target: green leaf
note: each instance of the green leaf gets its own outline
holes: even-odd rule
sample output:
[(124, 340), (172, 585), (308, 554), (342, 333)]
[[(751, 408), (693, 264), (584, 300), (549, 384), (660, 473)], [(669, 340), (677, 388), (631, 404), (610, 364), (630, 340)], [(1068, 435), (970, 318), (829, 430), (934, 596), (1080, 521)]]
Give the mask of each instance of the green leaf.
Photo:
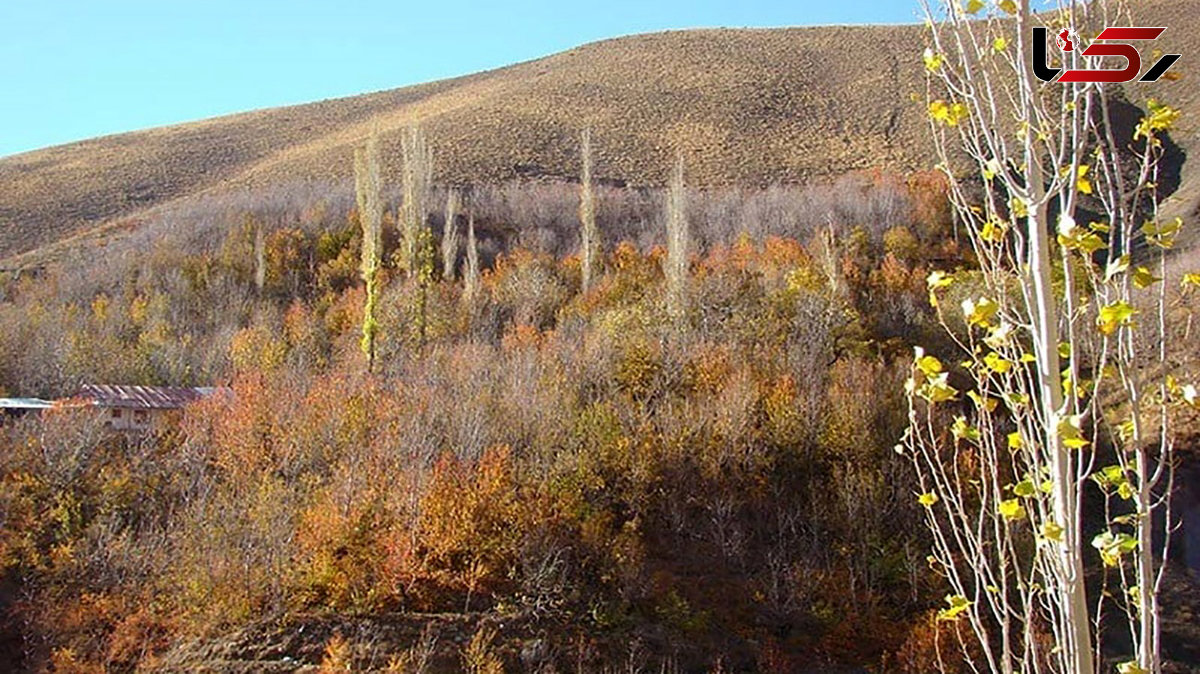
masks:
[(918, 500), (919, 505), (927, 507), (931, 507), (939, 501), (939, 497), (933, 492), (929, 492), (918, 495)]
[(1002, 52), (1006, 50), (1008, 45), (1007, 39), (1002, 36), (996, 38), (993, 42), (993, 47), (994, 51), (998, 52)]
[(1007, 435), (1007, 445), (1010, 450), (1018, 450), (1022, 448), (1024, 443), (1019, 432), (1015, 431)]

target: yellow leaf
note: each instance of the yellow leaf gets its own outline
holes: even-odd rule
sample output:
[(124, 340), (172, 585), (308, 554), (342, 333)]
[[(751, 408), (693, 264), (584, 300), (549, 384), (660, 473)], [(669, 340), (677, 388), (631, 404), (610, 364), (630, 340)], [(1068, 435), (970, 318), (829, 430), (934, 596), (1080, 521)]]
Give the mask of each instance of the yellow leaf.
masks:
[(1024, 519), (1028, 513), (1019, 500), (1015, 498), (1001, 501), (998, 507), (998, 513), (1006, 519), (1011, 521)]
[(967, 610), (973, 604), (962, 595), (947, 595), (945, 600), (949, 606), (945, 609), (940, 610), (937, 615), (937, 621), (950, 621), (957, 620), (960, 614)]
[(936, 308), (938, 304), (936, 295), (936, 291), (949, 286), (954, 282), (954, 277), (944, 271), (936, 270), (929, 274), (927, 278), (927, 284), (931, 306)]
[(956, 103), (950, 104), (940, 98), (929, 103), (928, 110), (930, 117), (937, 123), (947, 126), (956, 126), (969, 115), (968, 110), (962, 103)]
[(995, 302), (985, 297), (982, 297), (977, 300), (973, 300), (967, 299), (962, 302), (962, 309), (965, 317), (969, 325), (984, 327), (991, 327), (991, 321), (997, 314), (999, 307)]
[(1001, 52), (1005, 51), (1008, 45), (1007, 39), (1003, 37), (997, 37), (993, 42), (993, 49), (997, 52)]
[(1079, 192), (1090, 196), (1093, 192), (1091, 181), (1086, 176), (1090, 169), (1090, 166), (1086, 165), (1078, 166), (1076, 177), (1076, 187)]
[(918, 503), (923, 506), (927, 507), (931, 507), (939, 501), (939, 497), (935, 493), (930, 492), (918, 495)]
[(1012, 367), (1012, 362), (1005, 359), (995, 352), (989, 352), (984, 358), (984, 364), (991, 370), (997, 373), (1002, 374), (1009, 372)]
[(1149, 114), (1141, 119), (1135, 130), (1134, 140), (1144, 137), (1150, 139), (1156, 132), (1170, 130), (1181, 115), (1180, 111), (1162, 103), (1153, 98), (1148, 100), (1148, 106)]
[(1005, 12), (1011, 15), (1017, 14), (1018, 9), (1015, 0), (1000, 0), (996, 3), (998, 7)]
[(1133, 284), (1139, 289), (1144, 289), (1162, 280), (1161, 278), (1154, 276), (1146, 267), (1137, 267), (1132, 276)]
[(970, 14), (976, 14), (986, 6), (982, 0), (968, 0), (966, 10)]
[(995, 243), (1001, 243), (1007, 230), (1007, 226), (1005, 222), (989, 220), (985, 222), (980, 232), (980, 236), (983, 240)]
[(1153, 222), (1147, 222), (1140, 228), (1148, 243), (1152, 244), (1165, 249), (1169, 249), (1173, 247), (1176, 236), (1182, 228), (1182, 219), (1178, 217), (1174, 220), (1164, 224), (1160, 224)]
[(1132, 318), (1137, 313), (1129, 303), (1123, 300), (1101, 307), (1096, 321), (1101, 334), (1111, 335), (1120, 327), (1132, 325)]
[(988, 412), (992, 412), (997, 408), (999, 401), (993, 398), (982, 396), (974, 391), (968, 392), (968, 396), (979, 408), (984, 409)]
[(1129, 661), (1119, 664), (1117, 667), (1118, 674), (1151, 674), (1151, 671), (1142, 667), (1135, 661)]
[(957, 439), (964, 439), (971, 442), (976, 442), (980, 439), (981, 435), (979, 430), (968, 423), (965, 417), (959, 416), (955, 420), (951, 427), (952, 435)]
[(1057, 425), (1057, 432), (1064, 446), (1074, 449), (1081, 449), (1091, 443), (1083, 436), (1081, 427), (1082, 423), (1082, 419), (1080, 415), (1074, 415), (1061, 418)]
[(1008, 434), (1007, 439), (1008, 448), (1011, 450), (1020, 450), (1023, 446), (1023, 441), (1019, 432), (1013, 432)]
[(937, 71), (941, 66), (943, 62), (943, 58), (940, 54), (936, 54), (932, 49), (927, 47), (923, 54), (923, 61), (927, 70), (931, 72)]
[(1064, 532), (1064, 528), (1056, 523), (1051, 521), (1046, 521), (1041, 528), (1041, 534), (1044, 539), (1056, 542), (1062, 542), (1062, 537)]
[(921, 356), (916, 361), (916, 367), (926, 376), (931, 378), (939, 374), (943, 371), (943, 366), (939, 359), (933, 356)]

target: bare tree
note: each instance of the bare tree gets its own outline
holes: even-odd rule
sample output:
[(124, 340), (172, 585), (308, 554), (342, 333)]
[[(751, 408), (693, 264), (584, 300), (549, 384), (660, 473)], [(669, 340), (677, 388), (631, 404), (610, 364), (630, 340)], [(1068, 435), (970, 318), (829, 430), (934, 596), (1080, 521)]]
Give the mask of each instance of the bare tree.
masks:
[(687, 306), (686, 287), (688, 267), (688, 258), (691, 246), (689, 225), (686, 212), (687, 207), (683, 157), (679, 154), (668, 188), (666, 197), (665, 216), (667, 235), (667, 254), (663, 263), (664, 274), (667, 282), (667, 300), (669, 313), (677, 320), (681, 319)]
[(474, 224), (474, 216), (470, 215), (468, 219), (465, 266), (464, 271), (464, 299), (469, 305), (478, 294), (479, 287), (480, 269), (479, 265), (478, 248)]
[(461, 199), (458, 191), (451, 187), (447, 192), (447, 200), (445, 210), (445, 221), (441, 246), (442, 264), (442, 275), (445, 280), (454, 281), (456, 274), (456, 265), (459, 246), (459, 234), (456, 222)]
[(592, 180), (592, 163), (591, 134), (590, 128), (584, 130), (581, 137), (581, 165), (579, 216), (581, 225), (580, 238), (580, 248), (582, 283), (582, 292), (587, 292), (591, 285), (596, 268), (600, 244), (595, 215), (595, 197)]
[(433, 163), (432, 154), (419, 126), (411, 126), (402, 140), (403, 165), (402, 178), (403, 199), (399, 224), (401, 243), (399, 266), (407, 276), (413, 277), (419, 274), (421, 266), (421, 258), (430, 244), (428, 240), (430, 236), (426, 221), (429, 206)]
[(266, 274), (264, 233), (261, 221), (255, 220), (254, 225), (255, 229), (254, 240), (255, 270), (255, 284), (258, 294), (261, 295), (265, 286)]

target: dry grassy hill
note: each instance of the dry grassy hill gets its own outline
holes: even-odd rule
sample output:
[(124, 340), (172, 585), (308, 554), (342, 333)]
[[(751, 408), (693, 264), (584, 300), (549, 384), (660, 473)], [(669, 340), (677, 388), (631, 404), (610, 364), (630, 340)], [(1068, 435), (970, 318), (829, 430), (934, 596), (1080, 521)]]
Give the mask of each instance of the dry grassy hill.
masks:
[[(661, 182), (677, 148), (687, 155), (690, 182), (701, 184), (759, 184), (796, 181), (862, 167), (918, 168), (931, 164), (922, 107), (909, 97), (925, 87), (919, 63), (921, 28), (914, 26), (738, 30), (697, 30), (634, 36), (594, 43), (538, 60), (452, 80), (312, 104), (258, 111), (181, 125), (104, 137), (0, 159), (0, 268), (42, 257), (50, 245), (68, 245), (156, 206), (208, 192), (310, 179), (339, 181), (350, 176), (351, 150), (372, 128), (380, 130), (390, 162), (395, 166), (399, 131), (414, 121), (424, 125), (437, 153), (437, 180), (445, 182), (494, 182), (523, 177), (571, 177), (577, 173), (577, 137), (582, 126), (593, 127), (600, 176), (633, 184)], [(1158, 46), (1185, 54), (1177, 69), (1188, 71), (1190, 58), (1199, 57), (1200, 0), (1138, 2), (1140, 22), (1171, 27)], [(1153, 94), (1197, 110), (1193, 78), (1153, 84)], [(1196, 178), (1186, 171), (1179, 195), (1190, 204), (1200, 192)], [(1196, 145), (1196, 125), (1190, 122), (1176, 136), (1185, 151)]]

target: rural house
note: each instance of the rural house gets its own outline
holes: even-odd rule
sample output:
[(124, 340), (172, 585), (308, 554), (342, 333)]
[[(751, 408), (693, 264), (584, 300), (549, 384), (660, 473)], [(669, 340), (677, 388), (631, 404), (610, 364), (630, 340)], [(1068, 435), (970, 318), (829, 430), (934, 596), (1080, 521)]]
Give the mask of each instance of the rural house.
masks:
[(59, 404), (77, 406), (92, 406), (100, 410), (105, 417), (107, 425), (115, 430), (138, 431), (151, 428), (156, 420), (168, 412), (180, 409), (187, 405), (217, 393), (229, 393), (230, 389), (217, 387), (161, 387), (139, 386), (86, 385), (74, 397)]

